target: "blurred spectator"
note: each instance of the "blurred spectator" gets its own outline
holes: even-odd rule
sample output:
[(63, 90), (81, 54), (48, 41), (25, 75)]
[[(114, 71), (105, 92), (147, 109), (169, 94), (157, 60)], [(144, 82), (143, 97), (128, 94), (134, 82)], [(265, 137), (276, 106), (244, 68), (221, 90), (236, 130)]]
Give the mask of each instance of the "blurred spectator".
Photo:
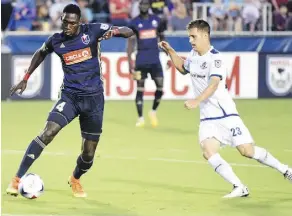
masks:
[(280, 6), (284, 4), (286, 5), (288, 1), (289, 0), (271, 0), (271, 2), (273, 6), (273, 10), (277, 12), (281, 11), (280, 10)]
[(234, 31), (239, 32), (237, 31), (242, 31), (242, 24), (241, 11), (241, 7), (243, 3), (243, 0), (224, 0), (224, 4), (227, 9), (228, 17), (228, 30), (230, 31)]
[(93, 16), (93, 21), (91, 22), (106, 22), (106, 23), (110, 22), (110, 18), (109, 20), (110, 15), (108, 1), (106, 0), (90, 0), (90, 7), (92, 8)]
[(292, 31), (292, 0), (289, 0), (287, 4), (288, 14), (288, 16), (286, 22), (286, 30), (288, 31)]
[(141, 0), (132, 0), (131, 8), (130, 17), (133, 18), (137, 17), (140, 13), (139, 6), (139, 1)]
[(49, 12), (46, 4), (41, 4), (43, 5), (38, 6), (37, 11), (37, 15), (35, 21), (33, 23), (33, 30), (47, 31), (51, 30), (51, 26)]
[(93, 14), (91, 9), (87, 7), (88, 5), (88, 1), (86, 0), (79, 0), (75, 1), (77, 2), (81, 10), (81, 22), (84, 23), (88, 23), (92, 22), (93, 18)]
[(24, 31), (28, 31), (32, 29), (32, 25), (34, 18), (35, 20), (36, 12), (36, 5), (35, 0), (17, 0), (13, 10), (13, 13), (10, 20), (9, 25), (9, 29), (12, 30)]
[(279, 11), (280, 12), (276, 11), (275, 10), (274, 17), (274, 23), (275, 29), (273, 30), (278, 31), (284, 31), (286, 28), (287, 12), (288, 11), (286, 5), (285, 6), (284, 4), (280, 6)]
[(63, 11), (64, 7), (68, 4), (72, 3), (76, 3), (72, 0), (53, 0), (55, 1), (54, 5), (53, 3), (49, 9), (49, 14), (51, 18), (52, 24), (52, 29), (61, 29), (61, 18)]
[(176, 0), (178, 1), (174, 2), (174, 8), (171, 13), (172, 14), (169, 20), (168, 26), (168, 30), (170, 31), (174, 31), (185, 30), (187, 25), (192, 19), (189, 15), (188, 15), (186, 6), (185, 5), (181, 0)]
[(3, 32), (6, 28), (9, 22), (13, 9), (12, 4), (12, 0), (1, 0), (1, 29)]
[(257, 0), (245, 0), (245, 4), (243, 8), (242, 14), (244, 27), (244, 30), (250, 31), (254, 32), (253, 31), (257, 30), (257, 25), (260, 15), (259, 6), (260, 8), (259, 1)]
[(131, 3), (130, 0), (109, 0), (109, 7), (110, 11), (111, 23), (116, 26), (127, 26), (128, 24), (130, 11), (131, 7)]
[(211, 16), (211, 21), (212, 31), (225, 30), (227, 30), (227, 13), (228, 13), (221, 0), (215, 0), (214, 3), (214, 5), (210, 8), (209, 12)]

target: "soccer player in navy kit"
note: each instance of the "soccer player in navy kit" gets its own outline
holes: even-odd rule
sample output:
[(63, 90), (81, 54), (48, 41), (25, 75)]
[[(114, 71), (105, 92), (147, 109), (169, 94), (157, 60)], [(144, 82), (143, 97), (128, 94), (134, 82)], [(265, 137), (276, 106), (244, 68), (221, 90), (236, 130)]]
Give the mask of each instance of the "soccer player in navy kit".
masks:
[(74, 118), (79, 117), (82, 139), (82, 151), (77, 160), (77, 164), (72, 174), (69, 178), (68, 182), (72, 188), (74, 197), (87, 197), (80, 183), (80, 177), (89, 170), (93, 163), (95, 152), (102, 130), (104, 103), (102, 75), (100, 69), (100, 53), (99, 42), (104, 39), (110, 39), (112, 36), (128, 38), (134, 34), (132, 30), (126, 27), (117, 27), (99, 23), (87, 24), (80, 24), (80, 19), (81, 15), (80, 8), (74, 4), (69, 4), (64, 8), (62, 18), (62, 32), (49, 37), (40, 49), (36, 51), (32, 58), (31, 63), (25, 75), (23, 80), (11, 89), (11, 95), (20, 89), (20, 94), (24, 91), (27, 85), (28, 78), (43, 61), (48, 54), (54, 52), (60, 57), (64, 73), (64, 78), (60, 98), (49, 114), (44, 130), (31, 142), (26, 151), (16, 175), (12, 180), (7, 189), (8, 194), (18, 196), (18, 186), (20, 178), (25, 174), (34, 161), (38, 158), (45, 147), (51, 142), (61, 129), (71, 122)]
[[(140, 11), (140, 15), (133, 19), (130, 23), (129, 27), (135, 32), (136, 38), (134, 36), (128, 39), (128, 46), (127, 50), (128, 56), (129, 67), (134, 79), (137, 80), (137, 90), (136, 97), (135, 101), (138, 114), (138, 120), (136, 124), (137, 127), (144, 127), (143, 108), (143, 96), (144, 92), (145, 80), (148, 74), (149, 73), (154, 81), (156, 86), (155, 98), (153, 104), (152, 109), (149, 113), (150, 122), (153, 127), (157, 127), (158, 123), (156, 112), (163, 94), (163, 72), (162, 67), (160, 62), (159, 53), (158, 42), (164, 40), (163, 30), (163, 26), (161, 24), (160, 18), (154, 15), (149, 14), (150, 5), (149, 0), (141, 0), (139, 6)], [(137, 37), (137, 52), (135, 66), (132, 65), (132, 61), (131, 56), (134, 51), (135, 40)]]

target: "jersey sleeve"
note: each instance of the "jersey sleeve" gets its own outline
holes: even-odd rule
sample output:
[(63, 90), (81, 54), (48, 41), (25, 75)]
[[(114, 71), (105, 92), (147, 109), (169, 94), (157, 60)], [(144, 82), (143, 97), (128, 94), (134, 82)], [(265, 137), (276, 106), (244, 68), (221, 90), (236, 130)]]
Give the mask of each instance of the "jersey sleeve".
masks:
[(213, 77), (211, 76), (216, 76), (220, 78), (222, 81), (222, 78), (226, 76), (226, 71), (223, 65), (223, 60), (221, 55), (217, 55), (212, 58), (212, 59), (210, 71), (209, 78)]
[(103, 23), (93, 23), (89, 24), (91, 27), (94, 33), (97, 37), (98, 38), (102, 37), (107, 31), (111, 29), (112, 25), (111, 24)]
[(191, 56), (191, 52), (184, 61), (183, 67), (185, 74), (190, 73), (190, 68)]
[(52, 53), (54, 50), (52, 42), (52, 38), (54, 37), (50, 36), (43, 44), (41, 48), (42, 51), (47, 53), (48, 54)]

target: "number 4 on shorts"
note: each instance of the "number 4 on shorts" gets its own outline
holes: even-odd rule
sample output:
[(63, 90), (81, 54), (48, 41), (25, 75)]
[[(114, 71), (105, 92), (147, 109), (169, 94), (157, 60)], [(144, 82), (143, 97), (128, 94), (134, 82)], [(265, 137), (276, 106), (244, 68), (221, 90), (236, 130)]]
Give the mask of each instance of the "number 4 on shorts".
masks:
[(62, 112), (66, 103), (67, 102), (62, 102), (56, 106), (56, 109), (60, 112)]

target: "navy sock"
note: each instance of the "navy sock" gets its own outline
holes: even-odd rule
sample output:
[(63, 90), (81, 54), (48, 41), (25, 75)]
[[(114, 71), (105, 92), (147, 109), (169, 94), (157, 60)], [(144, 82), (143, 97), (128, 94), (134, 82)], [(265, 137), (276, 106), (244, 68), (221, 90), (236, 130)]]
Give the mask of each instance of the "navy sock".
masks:
[(73, 173), (74, 178), (77, 179), (78, 179), (90, 169), (93, 164), (93, 159), (90, 161), (84, 161), (84, 160), (81, 155), (80, 155), (77, 160), (77, 164)]
[(137, 91), (136, 98), (136, 106), (139, 118), (140, 117), (142, 117), (143, 113), (143, 92), (141, 91)]
[(163, 93), (163, 91), (161, 90), (157, 90), (155, 93), (155, 98), (153, 103), (152, 110), (156, 110), (160, 103)]
[(46, 146), (41, 140), (38, 136), (30, 143), (30, 144), (27, 149), (21, 163), (17, 173), (16, 176), (21, 178), (28, 170), (36, 159), (39, 157), (43, 150)]

